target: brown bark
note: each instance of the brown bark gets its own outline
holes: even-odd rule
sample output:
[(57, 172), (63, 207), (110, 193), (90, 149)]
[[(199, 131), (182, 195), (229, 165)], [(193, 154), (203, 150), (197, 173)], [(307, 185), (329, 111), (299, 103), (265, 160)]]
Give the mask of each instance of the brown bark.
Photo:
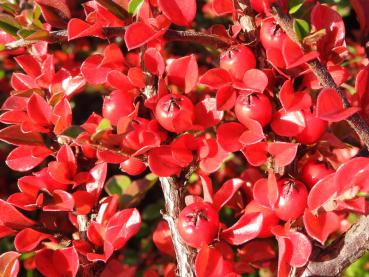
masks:
[(177, 263), (177, 276), (184, 277), (191, 277), (195, 276), (194, 269), (194, 262), (196, 254), (196, 250), (186, 245), (181, 238), (176, 225), (176, 221), (181, 211), (185, 206), (184, 198), (185, 196), (184, 187), (178, 183), (176, 179), (169, 177), (161, 177), (160, 180), (164, 196), (166, 210), (162, 217), (167, 221), (169, 226), (176, 255)]

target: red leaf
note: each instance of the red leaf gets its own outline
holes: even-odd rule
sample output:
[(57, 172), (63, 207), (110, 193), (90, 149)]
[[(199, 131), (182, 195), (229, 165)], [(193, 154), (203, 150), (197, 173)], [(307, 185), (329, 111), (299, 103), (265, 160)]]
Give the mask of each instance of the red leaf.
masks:
[(42, 233), (34, 230), (30, 228), (26, 228), (17, 234), (14, 240), (14, 245), (18, 252), (30, 252), (34, 250), (41, 242), (42, 241), (46, 239), (53, 239), (52, 235)]
[(286, 113), (283, 109), (282, 109), (275, 113), (274, 113), (271, 125), (272, 130), (277, 134), (281, 136), (292, 137), (297, 135), (303, 131), (305, 127), (305, 121), (304, 114), (300, 111)]
[(103, 60), (103, 56), (95, 54), (97, 55), (92, 55), (87, 58), (82, 64), (81, 67), (81, 71), (82, 75), (89, 84), (95, 85), (105, 83), (107, 78), (108, 73), (112, 70), (112, 68), (108, 66), (100, 66)]
[(0, 276), (7, 277), (14, 277), (18, 276), (19, 268), (19, 263), (18, 258), (20, 254), (14, 251), (9, 251), (11, 252), (6, 252), (0, 255)]
[(268, 175), (268, 179), (264, 178), (260, 179), (256, 182), (255, 183), (253, 189), (253, 196), (255, 201), (260, 205), (266, 207), (270, 209), (273, 209), (279, 197), (279, 191), (277, 182), (274, 174), (271, 170)]
[(231, 86), (229, 85), (225, 85), (218, 90), (216, 96), (216, 105), (218, 110), (231, 110), (234, 106), (237, 98), (237, 94), (235, 89)]
[(195, 266), (196, 277), (213, 277), (222, 276), (223, 270), (223, 266), (224, 260), (222, 254), (215, 248), (211, 248), (207, 245), (200, 249), (200, 250), (196, 257)]
[(4, 225), (11, 228), (16, 229), (21, 229), (32, 226), (36, 223), (34, 221), (26, 217), (15, 208), (11, 205), (5, 201), (0, 199), (0, 211), (1, 209), (0, 225)]
[(65, 1), (61, 0), (35, 0), (36, 3), (40, 5), (42, 13), (47, 23), (54, 27), (63, 28), (66, 26), (68, 21), (71, 16), (71, 13)]
[(163, 13), (171, 21), (175, 24), (181, 26), (187, 26), (195, 19), (197, 5), (196, 4), (196, 0), (188, 0), (184, 1), (180, 0), (158, 0), (158, 4), (159, 8)]
[(29, 132), (25, 133), (21, 131), (21, 129), (19, 125), (14, 125), (7, 127), (0, 130), (0, 140), (1, 140), (7, 143), (19, 146), (20, 145), (44, 145), (43, 139), (41, 135), (39, 133), (33, 132)]
[(262, 213), (252, 213), (248, 214), (245, 214), (232, 226), (222, 231), (221, 237), (229, 243), (233, 245), (239, 245), (257, 237), (262, 227), (263, 217)]
[(324, 212), (317, 216), (316, 216), (311, 212), (309, 210), (305, 210), (303, 217), (304, 225), (306, 230), (310, 237), (311, 237), (318, 241), (323, 245), (329, 236), (331, 234), (339, 229), (340, 225), (340, 221), (338, 216), (333, 212)]
[(51, 107), (49, 105), (45, 100), (45, 99), (38, 94), (34, 93), (29, 99), (27, 105), (27, 112), (30, 118), (34, 123), (42, 125), (47, 125), (50, 123), (52, 111)]
[(224, 112), (217, 109), (216, 106), (216, 100), (215, 98), (207, 97), (200, 102), (196, 104), (195, 109), (195, 120), (196, 118), (195, 124), (198, 124), (205, 128), (208, 128), (216, 125), (222, 120), (224, 113)]
[(245, 130), (245, 128), (242, 124), (235, 122), (228, 122), (230, 123), (225, 123), (219, 126), (217, 130), (217, 140), (223, 149), (230, 152), (234, 152), (239, 151), (242, 147), (242, 143), (241, 145), (240, 138), (241, 136)]
[(275, 167), (283, 167), (291, 163), (295, 158), (297, 152), (298, 146), (298, 144), (291, 143), (277, 142), (273, 142), (268, 144), (268, 151), (273, 158)]
[(287, 67), (287, 69), (297, 67), (304, 64), (309, 61), (318, 57), (319, 53), (315, 51), (310, 52), (306, 54), (304, 54), (302, 50), (298, 44), (294, 42), (290, 39), (286, 38), (283, 42), (282, 51), (283, 57)]
[(131, 50), (139, 47), (144, 45), (161, 35), (161, 32), (157, 32), (151, 28), (152, 27), (148, 25), (143, 22), (135, 22), (128, 26), (125, 33), (124, 38), (128, 50)]
[(261, 143), (257, 143), (250, 145), (245, 146), (242, 150), (241, 150), (247, 160), (251, 165), (256, 166), (260, 166), (266, 162), (267, 160), (267, 143), (265, 142), (259, 142)]
[(238, 253), (242, 262), (257, 264), (258, 262), (262, 263), (266, 261), (271, 260), (276, 258), (276, 251), (274, 247), (274, 242), (271, 240), (253, 240), (245, 244), (240, 250), (239, 248)]
[(72, 211), (74, 207), (74, 201), (73, 196), (69, 193), (65, 191), (61, 190), (54, 190), (52, 194), (52, 198), (53, 198), (52, 202), (47, 204), (43, 208), (44, 211)]
[(291, 267), (290, 269), (289, 260), (291, 259), (292, 251), (292, 245), (289, 239), (285, 237), (277, 236), (276, 237), (276, 238), (278, 242), (278, 277), (288, 277)]
[(95, 181), (86, 184), (86, 191), (95, 196), (95, 199), (97, 199), (101, 193), (103, 189), (107, 174), (107, 164), (105, 163), (102, 163), (98, 164), (90, 170), (90, 173), (94, 180)]
[(334, 184), (337, 189), (338, 196), (339, 195), (343, 193), (357, 185), (354, 177), (358, 174), (360, 174), (363, 170), (367, 168), (369, 163), (369, 159), (364, 157), (358, 157), (350, 160), (345, 163), (338, 168), (334, 177)]
[(28, 99), (27, 98), (14, 95), (12, 95), (8, 97), (2, 105), (1, 109), (4, 110), (11, 110), (24, 111), (26, 108)]
[(244, 85), (247, 89), (254, 90), (259, 92), (263, 92), (266, 88), (268, 85), (268, 78), (266, 74), (262, 71), (258, 69), (251, 69), (247, 71), (246, 71), (243, 77), (243, 81)]
[(326, 35), (318, 41), (317, 46), (318, 50), (323, 57), (323, 58), (327, 58), (331, 52), (333, 48), (343, 45), (345, 38), (345, 26), (341, 16), (338, 12), (328, 6), (317, 3), (311, 12), (311, 23), (315, 30), (320, 30), (324, 29), (326, 31)]
[(75, 277), (77, 274), (79, 266), (79, 259), (77, 251), (73, 246), (68, 248), (60, 249), (54, 251), (50, 249), (45, 248), (37, 252), (35, 260), (37, 270), (39, 270), (43, 275), (48, 276), (63, 277), (61, 276)]
[(11, 79), (10, 85), (16, 90), (26, 90), (38, 88), (38, 86), (34, 78), (30, 76), (26, 75), (22, 73), (13, 73)]
[(305, 265), (309, 260), (312, 250), (312, 246), (310, 240), (303, 234), (299, 232), (291, 231), (288, 233), (288, 237), (292, 245), (293, 251), (292, 250), (292, 255), (289, 261), (290, 265), (294, 267), (301, 267)]
[(0, 115), (0, 120), (2, 123), (9, 124), (21, 124), (29, 119), (26, 112), (22, 111), (18, 111), (14, 110), (15, 111), (9, 111), (5, 112)]
[(144, 58), (144, 63), (146, 68), (153, 74), (160, 76), (164, 73), (165, 69), (165, 63), (163, 58), (159, 51), (155, 48), (149, 48), (145, 51)]
[(360, 103), (360, 105), (365, 113), (365, 114), (369, 114), (368, 105), (369, 107), (369, 67), (366, 67), (359, 72), (356, 77), (355, 89), (357, 94), (359, 95)]
[(200, 169), (207, 173), (211, 173), (217, 171), (220, 167), (224, 160), (228, 157), (229, 153), (229, 152), (225, 151), (214, 139), (209, 139), (208, 142), (213, 142), (208, 144), (211, 148), (211, 151), (212, 155), (209, 155), (203, 158), (200, 162)]
[(261, 124), (258, 121), (250, 119), (249, 120), (245, 119), (243, 119), (243, 124), (246, 128), (246, 129), (241, 135), (239, 139), (239, 142), (244, 146), (257, 143), (264, 139), (265, 138)]
[(352, 107), (345, 109), (342, 101), (336, 90), (329, 88), (324, 88), (319, 94), (317, 100), (317, 105), (316, 112), (318, 117), (325, 120), (333, 122), (337, 122), (346, 119), (354, 114), (361, 109), (357, 107)]
[(174, 60), (168, 65), (167, 70), (168, 81), (173, 84), (183, 89), (187, 94), (196, 86), (198, 78), (198, 67), (195, 55), (190, 55), (188, 56), (182, 57)]
[(360, 24), (360, 28), (362, 36), (363, 36), (369, 33), (369, 5), (368, 1), (364, 0), (350, 0), (350, 2), (357, 16), (357, 18)]
[(91, 25), (82, 20), (77, 18), (72, 18), (68, 23), (67, 29), (68, 41), (82, 37), (93, 36), (101, 38), (105, 38), (105, 36), (102, 31), (102, 25), (98, 24)]
[(227, 181), (221, 186), (221, 188), (214, 194), (213, 201), (213, 206), (216, 211), (219, 211), (234, 195), (244, 183), (245, 182), (241, 179), (231, 179)]
[(167, 177), (171, 176), (176, 175), (180, 172), (181, 168), (181, 167), (176, 164), (174, 159), (172, 155), (172, 152), (169, 146), (160, 146), (162, 147), (155, 148), (150, 151), (148, 155), (148, 164), (152, 172), (157, 175), (163, 177)]
[(82, 191), (82, 190), (73, 193), (73, 197), (75, 206), (76, 212), (78, 215), (86, 215), (90, 213), (95, 204), (95, 200), (94, 195), (91, 194), (86, 191)]
[(203, 198), (205, 202), (213, 203), (213, 190), (212, 181), (209, 176), (206, 175), (200, 172), (199, 175), (201, 181), (203, 193)]
[[(6, 160), (6, 164), (12, 169), (17, 171), (24, 172), (32, 169), (41, 163), (46, 157), (52, 153), (48, 148), (40, 147), (41, 148), (33, 146), (19, 146), (10, 152)], [(44, 153), (40, 153), (40, 155), (36, 156), (34, 154), (37, 149), (41, 151), (46, 150)]]
[(338, 188), (336, 187), (334, 182), (335, 174), (333, 173), (329, 175), (318, 181), (312, 188), (308, 196), (307, 202), (310, 210), (315, 210), (321, 207), (335, 196), (337, 195)]
[(140, 214), (137, 209), (126, 209), (114, 214), (110, 219), (108, 223), (107, 228), (105, 235), (105, 240), (112, 244), (115, 250), (122, 248), (130, 238), (136, 234), (139, 230), (141, 226), (141, 219)]
[(228, 14), (233, 13), (234, 9), (233, 2), (232, 0), (213, 0), (213, 3), (212, 3), (214, 11), (220, 16)]
[(293, 86), (293, 84), (291, 80), (287, 80), (283, 85), (279, 93), (279, 97), (282, 105), (286, 112), (292, 112), (306, 109), (310, 108), (311, 104), (312, 104), (311, 97), (309, 93), (301, 92), (295, 92)]
[(40, 64), (33, 56), (29, 55), (20, 55), (14, 58), (19, 65), (27, 74), (28, 75), (34, 78), (38, 77), (41, 73), (41, 69)]
[(171, 237), (171, 232), (170, 230), (167, 222), (163, 220), (161, 220), (158, 224), (153, 233), (153, 235), (152, 239), (155, 245), (160, 251), (173, 257), (175, 257), (175, 252), (173, 244)]
[(218, 89), (228, 84), (232, 84), (232, 79), (230, 75), (226, 70), (219, 68), (214, 68), (209, 70), (202, 75), (199, 80), (199, 84), (202, 84), (209, 87), (210, 88), (214, 89)]

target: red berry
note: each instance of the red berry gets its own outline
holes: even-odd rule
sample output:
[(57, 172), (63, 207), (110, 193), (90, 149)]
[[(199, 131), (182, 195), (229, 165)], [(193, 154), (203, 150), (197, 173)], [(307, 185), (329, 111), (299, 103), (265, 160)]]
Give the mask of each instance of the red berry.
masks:
[(334, 170), (327, 165), (327, 163), (314, 160), (310, 160), (302, 167), (301, 176), (301, 177), (305, 184), (310, 188), (311, 188), (320, 180), (330, 174), (335, 172)]
[(146, 165), (141, 161), (136, 158), (132, 157), (129, 159), (128, 159), (120, 164), (120, 169), (128, 174), (133, 176), (141, 174), (146, 168)]
[(110, 95), (104, 98), (103, 109), (102, 108), (103, 117), (110, 120), (111, 124), (116, 125), (121, 117), (127, 116), (134, 111), (134, 103), (133, 105), (134, 97), (130, 93), (118, 90), (117, 90), (110, 93)]
[(191, 128), (194, 117), (194, 106), (191, 101), (188, 97), (181, 95), (177, 95), (169, 94), (162, 97), (157, 104), (156, 108), (155, 113), (156, 118), (162, 127), (169, 131), (173, 132), (180, 133)]
[(305, 185), (301, 182), (296, 180), (290, 179), (283, 179), (278, 182), (279, 194), (279, 198), (276, 206), (274, 210), (277, 216), (281, 219), (286, 221), (290, 220), (294, 220), (301, 216), (306, 208), (308, 192)]
[(328, 124), (325, 120), (320, 119), (316, 117), (311, 113), (307, 111), (305, 111), (304, 113), (303, 111), (305, 122), (305, 127), (302, 132), (297, 135), (296, 138), (297, 141), (304, 144), (312, 144), (317, 142), (325, 132), (327, 128)]
[(177, 223), (179, 232), (182, 238), (186, 243), (192, 247), (196, 248), (200, 248), (204, 245), (208, 245), (217, 235), (220, 223), (219, 222), (218, 215), (214, 208), (210, 204), (203, 202), (198, 202), (190, 205), (184, 208), (181, 212), (178, 218)]
[(256, 67), (256, 60), (254, 55), (252, 51), (245, 45), (240, 44), (230, 48), (224, 52), (220, 56), (220, 67), (228, 71), (232, 75), (235, 80), (242, 81), (244, 75), (247, 70), (251, 69)]
[(258, 121), (263, 127), (267, 125), (270, 121), (272, 117), (272, 105), (268, 97), (263, 94), (259, 93), (252, 93), (250, 94), (240, 94), (236, 101), (235, 108), (235, 112), (237, 117), (240, 122), (246, 125), (247, 120), (252, 119)]
[(253, 200), (246, 206), (245, 210), (245, 214), (258, 213), (262, 213), (263, 215), (263, 224), (260, 232), (258, 236), (258, 237), (263, 238), (269, 237), (273, 235), (271, 231), (271, 227), (278, 225), (279, 219), (273, 211), (256, 203), (256, 202), (257, 201)]
[(283, 43), (287, 36), (286, 35), (279, 25), (277, 25), (273, 18), (266, 18), (262, 23), (260, 31), (260, 39), (262, 44), (265, 49), (272, 48), (280, 49), (281, 51)]

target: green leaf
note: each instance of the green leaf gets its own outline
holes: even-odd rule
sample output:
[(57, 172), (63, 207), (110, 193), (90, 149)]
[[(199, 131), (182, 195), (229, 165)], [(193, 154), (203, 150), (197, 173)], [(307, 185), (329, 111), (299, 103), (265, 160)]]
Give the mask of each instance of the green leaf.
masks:
[(124, 192), (131, 184), (132, 183), (130, 178), (128, 176), (124, 175), (115, 175), (108, 180), (105, 186), (105, 191), (110, 195), (116, 194), (119, 196), (121, 196)]
[(112, 130), (111, 122), (108, 119), (104, 118), (99, 122), (99, 124), (96, 129), (96, 132), (91, 136), (91, 140), (94, 142), (95, 142), (101, 139), (101, 138), (107, 131)]
[(23, 38), (26, 40), (44, 40), (48, 38), (49, 36), (49, 32), (45, 30), (37, 30), (39, 31), (35, 31), (31, 34)]
[(128, 12), (131, 14), (136, 15), (142, 6), (142, 5), (144, 1), (145, 0), (131, 0), (128, 5)]
[(129, 187), (125, 190), (121, 198), (121, 204), (123, 208), (127, 208), (136, 206), (146, 194), (153, 186), (156, 182), (158, 178), (152, 179), (150, 174), (144, 178), (133, 181)]
[(18, 23), (12, 16), (5, 14), (0, 14), (0, 29), (1, 29), (10, 34), (14, 36), (17, 36), (17, 33), (21, 27)]
[(79, 134), (86, 131), (84, 129), (77, 125), (72, 125), (72, 126), (65, 130), (62, 134), (64, 136), (73, 138), (77, 138)]
[(299, 39), (300, 40), (301, 40), (305, 37), (310, 33), (310, 27), (309, 23), (304, 20), (300, 19), (295, 19), (294, 22), (294, 30), (296, 33)]
[(146, 206), (142, 212), (141, 216), (143, 221), (152, 221), (157, 219), (161, 217), (161, 210), (164, 209), (164, 204), (162, 201), (158, 201), (160, 202), (153, 203)]
[(292, 14), (296, 13), (302, 6), (304, 2), (304, 0), (290, 0), (289, 2), (288, 0), (289, 13)]
[(99, 122), (99, 123), (96, 129), (97, 132), (109, 130), (113, 129), (112, 128), (111, 123), (108, 119), (104, 118)]

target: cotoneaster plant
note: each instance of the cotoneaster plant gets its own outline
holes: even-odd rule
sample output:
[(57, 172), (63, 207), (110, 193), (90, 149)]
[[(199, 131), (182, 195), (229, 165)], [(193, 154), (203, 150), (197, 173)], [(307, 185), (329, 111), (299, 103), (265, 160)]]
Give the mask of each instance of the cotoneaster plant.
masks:
[[(254, 274), (283, 277), (292, 276), (339, 276), (350, 263), (369, 250), (368, 228), (369, 128), (368, 98), (369, 86), (368, 48), (364, 45), (369, 39), (368, 4), (364, 1), (335, 1), (229, 0), (134, 0), (112, 1), (31, 0), (27, 1), (0, 1), (0, 51), (2, 101), (0, 119), (1, 160), (0, 239), (0, 276), (34, 276), (61, 277), (90, 276), (133, 276), (230, 277)], [(356, 13), (360, 29), (353, 23)]]

